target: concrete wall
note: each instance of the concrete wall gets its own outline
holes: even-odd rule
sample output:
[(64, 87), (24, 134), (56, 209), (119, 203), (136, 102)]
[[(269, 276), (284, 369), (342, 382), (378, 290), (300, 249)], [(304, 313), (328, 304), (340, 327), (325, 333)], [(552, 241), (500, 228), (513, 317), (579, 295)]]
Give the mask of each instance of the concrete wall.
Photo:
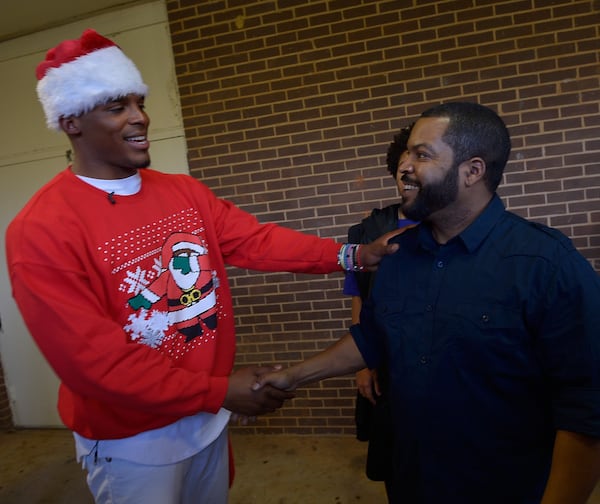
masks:
[[(85, 28), (90, 27), (115, 40), (137, 64), (151, 90), (147, 102), (147, 110), (152, 120), (150, 131), (152, 166), (167, 172), (188, 173), (185, 144), (165, 4), (161, 0), (107, 13), (0, 44), (0, 104), (3, 114), (0, 126), (0, 229), (3, 244), (6, 227), (12, 218), (39, 187), (67, 166), (66, 153), (70, 146), (65, 135), (48, 130), (35, 91), (35, 65), (44, 58), (46, 50), (64, 39), (77, 38)], [(0, 315), (3, 321), (0, 336), (0, 355), (4, 372), (0, 377), (0, 424), (5, 427), (11, 424), (21, 427), (62, 425), (55, 409), (58, 380), (38, 351), (27, 331), (11, 296), (5, 261), (5, 253), (3, 245), (0, 251)]]

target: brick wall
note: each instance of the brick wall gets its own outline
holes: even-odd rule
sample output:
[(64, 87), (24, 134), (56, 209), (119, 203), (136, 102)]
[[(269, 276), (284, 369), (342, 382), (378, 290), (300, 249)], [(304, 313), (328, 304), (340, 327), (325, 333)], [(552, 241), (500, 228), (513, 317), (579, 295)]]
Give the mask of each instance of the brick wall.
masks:
[[(192, 174), (209, 185), (220, 196), (231, 200), (263, 221), (274, 221), (299, 230), (342, 240), (348, 228), (375, 207), (395, 201), (396, 190), (384, 167), (385, 151), (394, 133), (432, 104), (453, 100), (473, 100), (495, 108), (509, 125), (513, 140), (513, 153), (500, 192), (508, 207), (521, 215), (558, 227), (568, 235), (600, 271), (600, 33), (600, 2), (572, 0), (458, 1), (391, 0), (170, 0), (167, 5)], [(239, 344), (237, 364), (298, 361), (325, 347), (344, 333), (349, 321), (349, 302), (341, 294), (342, 274), (319, 276), (256, 273), (231, 269), (231, 281), (235, 302)], [(300, 390), (299, 397), (279, 412), (260, 418), (256, 425), (245, 429), (254, 432), (322, 433), (353, 433), (354, 381), (348, 376)]]

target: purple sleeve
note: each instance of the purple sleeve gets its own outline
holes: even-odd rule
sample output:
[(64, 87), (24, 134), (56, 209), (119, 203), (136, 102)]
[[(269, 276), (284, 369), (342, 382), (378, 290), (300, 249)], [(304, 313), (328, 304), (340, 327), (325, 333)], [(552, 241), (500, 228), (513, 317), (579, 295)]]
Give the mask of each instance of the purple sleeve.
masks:
[(343, 290), (343, 295), (356, 296), (360, 296), (360, 294), (356, 280), (355, 274), (351, 272), (347, 272), (345, 275)]

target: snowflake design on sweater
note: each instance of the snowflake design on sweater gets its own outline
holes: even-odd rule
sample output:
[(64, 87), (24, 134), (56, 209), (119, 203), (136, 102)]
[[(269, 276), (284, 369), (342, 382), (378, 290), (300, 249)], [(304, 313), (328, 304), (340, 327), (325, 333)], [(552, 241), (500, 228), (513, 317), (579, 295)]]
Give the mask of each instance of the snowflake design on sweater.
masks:
[(142, 308), (139, 313), (131, 314), (128, 319), (129, 323), (123, 328), (131, 334), (132, 340), (146, 345), (152, 348), (158, 348), (161, 344), (169, 327), (168, 316), (167, 312), (155, 310), (149, 311)]
[(119, 289), (130, 294), (137, 294), (145, 288), (161, 271), (161, 264), (159, 259), (155, 258), (154, 260), (154, 264), (151, 271), (141, 269), (138, 265), (134, 271), (126, 271), (126, 275)]

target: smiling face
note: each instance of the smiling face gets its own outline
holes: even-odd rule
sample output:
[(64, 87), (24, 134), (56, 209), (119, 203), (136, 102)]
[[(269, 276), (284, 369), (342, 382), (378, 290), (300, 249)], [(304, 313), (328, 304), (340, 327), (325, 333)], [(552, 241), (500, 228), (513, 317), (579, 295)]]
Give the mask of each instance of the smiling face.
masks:
[(80, 116), (61, 119), (61, 126), (71, 139), (75, 153), (75, 160), (73, 164), (73, 173), (95, 178), (108, 179), (124, 178), (133, 175), (138, 169), (147, 167), (150, 162), (147, 134), (149, 119), (144, 110), (144, 96), (131, 94), (98, 106)]
[(442, 140), (445, 131), (448, 125), (448, 119), (439, 117), (428, 117), (419, 119), (413, 128), (408, 144), (408, 154), (399, 164), (398, 186), (402, 197), (402, 212), (410, 219), (419, 221), (426, 220), (433, 214), (448, 207), (457, 200), (459, 189), (458, 181), (459, 177), (458, 166), (455, 162), (451, 147)]

